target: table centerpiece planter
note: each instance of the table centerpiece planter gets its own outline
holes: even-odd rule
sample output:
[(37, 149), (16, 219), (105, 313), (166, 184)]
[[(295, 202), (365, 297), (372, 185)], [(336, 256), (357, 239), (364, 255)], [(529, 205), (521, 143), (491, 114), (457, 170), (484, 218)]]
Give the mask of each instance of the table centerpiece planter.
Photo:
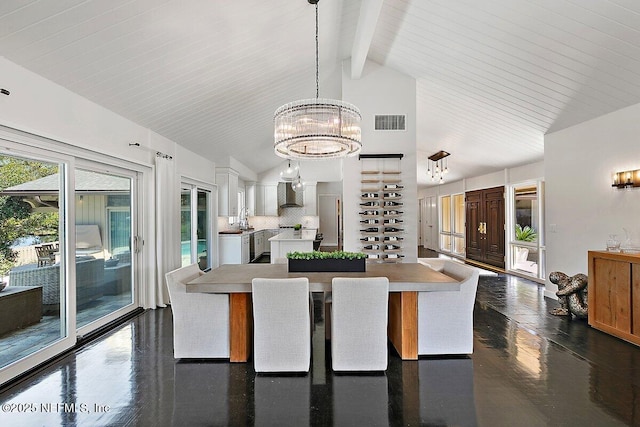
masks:
[(366, 266), (366, 254), (357, 252), (346, 252), (342, 251), (330, 252), (324, 252), (315, 251), (311, 252), (292, 252), (287, 254), (288, 262), (288, 272), (365, 272)]

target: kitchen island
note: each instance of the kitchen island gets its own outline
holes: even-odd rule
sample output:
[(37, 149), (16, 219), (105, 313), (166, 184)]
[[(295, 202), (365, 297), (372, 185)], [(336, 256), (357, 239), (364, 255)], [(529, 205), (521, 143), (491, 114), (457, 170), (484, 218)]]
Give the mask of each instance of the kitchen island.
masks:
[(282, 232), (269, 239), (271, 252), (271, 264), (282, 263), (286, 258), (287, 253), (292, 252), (309, 252), (313, 251), (313, 241), (315, 240), (317, 229), (306, 229), (295, 231), (292, 229), (287, 229)]

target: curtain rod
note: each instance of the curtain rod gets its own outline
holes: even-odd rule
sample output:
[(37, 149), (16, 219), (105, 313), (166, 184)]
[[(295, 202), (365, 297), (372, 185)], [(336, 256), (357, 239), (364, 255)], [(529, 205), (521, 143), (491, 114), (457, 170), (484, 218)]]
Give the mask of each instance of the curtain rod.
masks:
[(167, 159), (172, 159), (174, 158), (170, 155), (164, 153), (147, 147), (141, 146), (139, 142), (135, 142), (131, 143), (129, 143), (130, 148), (132, 146), (152, 152), (155, 152), (156, 156), (161, 157)]

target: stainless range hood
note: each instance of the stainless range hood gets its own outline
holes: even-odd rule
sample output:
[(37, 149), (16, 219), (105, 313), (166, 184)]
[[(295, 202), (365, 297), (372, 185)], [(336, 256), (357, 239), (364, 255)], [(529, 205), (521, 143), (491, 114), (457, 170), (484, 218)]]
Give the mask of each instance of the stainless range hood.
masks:
[(290, 182), (279, 182), (278, 185), (278, 203), (280, 208), (299, 207), (303, 207), (303, 192), (298, 193), (294, 191), (292, 187)]

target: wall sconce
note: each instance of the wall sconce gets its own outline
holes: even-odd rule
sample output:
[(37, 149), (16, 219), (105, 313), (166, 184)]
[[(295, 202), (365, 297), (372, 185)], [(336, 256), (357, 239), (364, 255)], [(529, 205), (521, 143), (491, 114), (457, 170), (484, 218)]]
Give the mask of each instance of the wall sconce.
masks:
[(635, 170), (619, 172), (613, 173), (613, 180), (612, 187), (615, 187), (621, 189), (627, 188), (640, 187), (640, 169)]
[(446, 157), (451, 154), (442, 150), (428, 157), (428, 164), (427, 175), (431, 175), (432, 182), (438, 180), (440, 184), (444, 183), (444, 175), (449, 172), (448, 167), (448, 163)]

